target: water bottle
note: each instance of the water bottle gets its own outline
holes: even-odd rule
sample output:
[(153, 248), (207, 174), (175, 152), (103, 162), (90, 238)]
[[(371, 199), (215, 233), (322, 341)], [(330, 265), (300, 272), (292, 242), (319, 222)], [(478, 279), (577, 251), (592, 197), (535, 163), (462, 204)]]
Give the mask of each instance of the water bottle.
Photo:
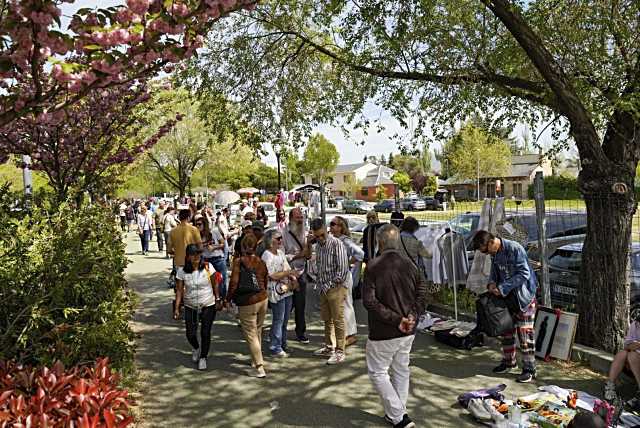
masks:
[(518, 426), (522, 423), (522, 416), (520, 407), (519, 407), (515, 405), (510, 405), (508, 411), (508, 419), (510, 423), (515, 424)]

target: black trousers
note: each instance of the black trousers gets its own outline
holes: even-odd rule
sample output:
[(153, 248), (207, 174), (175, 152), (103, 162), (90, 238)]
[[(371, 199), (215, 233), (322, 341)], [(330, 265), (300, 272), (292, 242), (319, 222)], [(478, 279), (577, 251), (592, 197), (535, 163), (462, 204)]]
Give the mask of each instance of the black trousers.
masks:
[(306, 274), (302, 274), (298, 279), (299, 285), (299, 289), (293, 292), (293, 303), (292, 307), (295, 312), (295, 330), (297, 337), (305, 336), (306, 330), (305, 310), (306, 304), (306, 284), (307, 286)]
[[(185, 315), (186, 337), (189, 342), (194, 349), (200, 349), (200, 358), (207, 358), (210, 346), (212, 325), (215, 318), (216, 312), (215, 305), (211, 305), (203, 308), (199, 311), (195, 309), (185, 306)], [(197, 336), (198, 322), (199, 320), (201, 324), (201, 348)]]

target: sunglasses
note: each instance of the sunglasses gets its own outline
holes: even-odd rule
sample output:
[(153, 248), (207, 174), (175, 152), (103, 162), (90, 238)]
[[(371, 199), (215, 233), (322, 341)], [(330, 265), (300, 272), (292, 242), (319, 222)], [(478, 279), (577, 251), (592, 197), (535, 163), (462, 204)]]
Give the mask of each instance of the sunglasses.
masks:
[(281, 235), (280, 237), (275, 237), (274, 239), (278, 241), (281, 241), (282, 239)]
[(334, 227), (338, 225), (336, 222), (330, 222), (330, 227)]
[(199, 226), (204, 226), (204, 223), (200, 222), (197, 222), (196, 225)]

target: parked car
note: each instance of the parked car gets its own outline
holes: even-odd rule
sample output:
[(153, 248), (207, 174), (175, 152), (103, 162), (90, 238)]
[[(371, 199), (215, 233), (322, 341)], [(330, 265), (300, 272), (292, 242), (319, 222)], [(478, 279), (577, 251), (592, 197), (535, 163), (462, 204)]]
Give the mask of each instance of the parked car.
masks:
[(443, 206), (440, 200), (437, 199), (433, 197), (424, 197), (423, 200), (425, 204), (425, 209), (428, 210), (443, 210)]
[(274, 224), (276, 221), (276, 212), (277, 212), (275, 204), (271, 202), (261, 202), (257, 205), (260, 207), (263, 207), (267, 216), (268, 220), (267, 226), (270, 224)]
[(387, 213), (395, 211), (395, 200), (393, 199), (385, 199), (387, 200), (383, 200), (378, 203), (374, 205), (374, 210), (377, 212), (387, 212)]
[[(556, 249), (549, 258), (549, 278), (552, 306), (575, 312), (577, 297), (577, 291), (579, 280), (580, 271), (582, 264), (582, 250), (583, 244), (581, 242), (562, 246)], [(640, 242), (633, 242), (630, 254), (630, 302), (633, 304), (640, 301)]]
[(362, 200), (347, 200), (345, 199), (342, 203), (342, 210), (346, 213), (360, 214), (364, 214), (371, 209), (370, 205), (366, 201)]
[[(585, 211), (559, 211), (546, 214), (546, 229), (547, 239), (567, 236), (586, 234), (587, 215)], [(473, 237), (477, 230), (480, 217), (480, 212), (468, 212), (459, 215), (450, 220), (450, 224), (455, 231), (463, 235), (467, 244), (470, 244)], [(529, 242), (536, 242), (538, 239), (538, 231), (535, 211), (521, 211), (519, 212), (507, 212), (505, 216), (506, 220), (512, 220), (517, 219), (516, 221), (523, 225), (527, 232)]]
[(417, 198), (408, 198), (402, 199), (400, 203), (402, 210), (409, 211), (421, 211), (426, 209), (425, 201), (416, 197)]

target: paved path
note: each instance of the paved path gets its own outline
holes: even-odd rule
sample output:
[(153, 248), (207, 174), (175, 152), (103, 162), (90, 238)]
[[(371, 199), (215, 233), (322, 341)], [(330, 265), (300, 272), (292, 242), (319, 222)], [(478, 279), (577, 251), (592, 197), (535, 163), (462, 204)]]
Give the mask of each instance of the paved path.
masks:
[[(141, 376), (140, 399), (141, 427), (284, 427), (301, 426), (324, 427), (385, 427), (381, 404), (367, 377), (364, 355), (366, 325), (360, 325), (358, 343), (350, 348), (346, 363), (338, 366), (326, 366), (323, 360), (310, 355), (322, 342), (322, 324), (316, 320), (311, 322), (309, 333), (312, 343), (306, 346), (291, 342), (292, 358), (275, 361), (266, 357), (267, 379), (254, 379), (245, 375), (250, 359), (239, 328), (224, 315), (215, 321), (208, 371), (202, 372), (196, 370), (190, 360), (191, 352), (185, 337), (183, 324), (170, 319), (172, 291), (165, 284), (170, 264), (159, 252), (141, 257), (137, 235), (130, 233), (127, 239), (127, 253), (132, 261), (127, 270), (128, 281), (139, 296), (139, 305), (133, 325), (139, 335), (137, 361)], [(465, 391), (506, 382), (508, 386), (506, 392), (508, 399), (534, 391), (535, 385), (518, 385), (512, 377), (503, 378), (490, 376), (491, 369), (499, 357), (497, 351), (490, 349), (475, 350), (471, 353), (457, 350), (436, 343), (431, 335), (419, 334), (414, 343), (411, 365), (412, 376), (408, 409), (419, 427), (470, 427), (477, 426), (456, 403), (456, 396)], [(594, 374), (579, 367), (555, 364), (540, 364), (538, 384), (555, 384), (598, 394), (601, 384)], [(358, 321), (367, 321), (361, 306), (358, 311)], [(157, 248), (154, 240), (150, 247)]]

